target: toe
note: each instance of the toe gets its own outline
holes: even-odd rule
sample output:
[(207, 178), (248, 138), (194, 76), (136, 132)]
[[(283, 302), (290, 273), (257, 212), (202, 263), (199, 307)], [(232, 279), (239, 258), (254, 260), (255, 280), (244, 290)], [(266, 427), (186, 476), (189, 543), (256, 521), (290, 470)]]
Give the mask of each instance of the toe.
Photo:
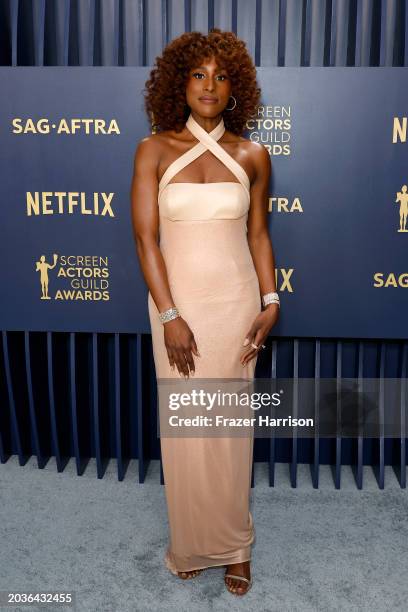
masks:
[(188, 579), (190, 579), (196, 576), (200, 573), (201, 570), (193, 570), (189, 571), (179, 572), (179, 577), (185, 580)]
[(238, 581), (237, 579), (232, 579), (228, 577), (225, 581), (230, 592), (234, 593), (235, 594), (242, 595), (246, 593), (247, 589), (247, 584), (242, 581)]

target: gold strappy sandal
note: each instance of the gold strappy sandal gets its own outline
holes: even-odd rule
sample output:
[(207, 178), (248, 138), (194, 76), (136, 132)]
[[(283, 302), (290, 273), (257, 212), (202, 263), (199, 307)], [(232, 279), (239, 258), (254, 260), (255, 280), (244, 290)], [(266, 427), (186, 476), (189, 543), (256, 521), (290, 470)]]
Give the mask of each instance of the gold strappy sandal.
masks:
[[(250, 579), (245, 578), (247, 577), (235, 575), (234, 574), (226, 573), (224, 576), (224, 582), (226, 577), (228, 577), (246, 582), (249, 585), (244, 593), (240, 593), (232, 591), (230, 589), (229, 585), (225, 582), (228, 591), (233, 594), (236, 595), (241, 596), (247, 594), (250, 589), (252, 585), (252, 578)], [(240, 588), (238, 585), (236, 588)]]

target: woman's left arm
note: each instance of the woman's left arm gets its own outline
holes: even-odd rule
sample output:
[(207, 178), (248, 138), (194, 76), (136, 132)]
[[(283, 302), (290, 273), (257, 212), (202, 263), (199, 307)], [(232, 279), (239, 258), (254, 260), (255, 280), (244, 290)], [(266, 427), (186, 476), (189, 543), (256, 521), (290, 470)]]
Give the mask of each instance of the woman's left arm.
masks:
[[(261, 296), (267, 293), (276, 292), (275, 263), (273, 249), (268, 229), (268, 201), (271, 172), (271, 164), (269, 152), (263, 145), (253, 143), (253, 158), (256, 171), (255, 177), (251, 184), (250, 194), (251, 200), (247, 225), (248, 230), (247, 239), (259, 283)], [(260, 347), (279, 318), (279, 304), (269, 304), (255, 319), (250, 328), (245, 339), (244, 346), (249, 346), (241, 356), (240, 362), (244, 365), (260, 351), (251, 347), (251, 342)]]

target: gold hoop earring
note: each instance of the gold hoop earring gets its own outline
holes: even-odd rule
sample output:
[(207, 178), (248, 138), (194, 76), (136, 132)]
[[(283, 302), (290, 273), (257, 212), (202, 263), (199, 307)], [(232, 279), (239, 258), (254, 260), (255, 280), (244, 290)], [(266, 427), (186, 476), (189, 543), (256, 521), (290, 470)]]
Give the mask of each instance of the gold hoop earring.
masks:
[(224, 109), (230, 111), (232, 110), (236, 107), (237, 103), (235, 97), (231, 95), (230, 94), (230, 98), (233, 98), (234, 102), (234, 106), (231, 108), (226, 108)]

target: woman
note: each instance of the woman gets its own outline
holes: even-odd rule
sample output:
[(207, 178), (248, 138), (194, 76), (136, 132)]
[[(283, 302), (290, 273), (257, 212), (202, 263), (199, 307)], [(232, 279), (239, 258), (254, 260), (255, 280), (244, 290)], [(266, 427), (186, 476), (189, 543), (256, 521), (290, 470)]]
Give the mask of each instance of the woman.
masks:
[[(146, 110), (154, 116), (156, 133), (141, 140), (135, 154), (132, 188), (132, 217), (137, 250), (145, 280), (149, 288), (148, 305), (157, 378), (176, 378), (194, 376), (203, 378), (253, 379), (257, 355), (278, 317), (279, 298), (276, 292), (274, 257), (267, 226), (267, 203), (270, 175), (270, 158), (266, 148), (240, 136), (247, 121), (256, 114), (260, 93), (256, 80), (256, 70), (243, 42), (232, 33), (213, 28), (207, 36), (197, 32), (187, 33), (174, 40), (167, 46), (147, 81)], [(225, 581), (229, 592), (244, 595), (251, 586), (250, 561), (254, 530), (249, 504), (252, 463), (253, 437), (160, 438), (170, 531), (170, 544), (164, 557), (168, 570), (182, 578), (191, 578), (207, 567), (226, 566)]]

